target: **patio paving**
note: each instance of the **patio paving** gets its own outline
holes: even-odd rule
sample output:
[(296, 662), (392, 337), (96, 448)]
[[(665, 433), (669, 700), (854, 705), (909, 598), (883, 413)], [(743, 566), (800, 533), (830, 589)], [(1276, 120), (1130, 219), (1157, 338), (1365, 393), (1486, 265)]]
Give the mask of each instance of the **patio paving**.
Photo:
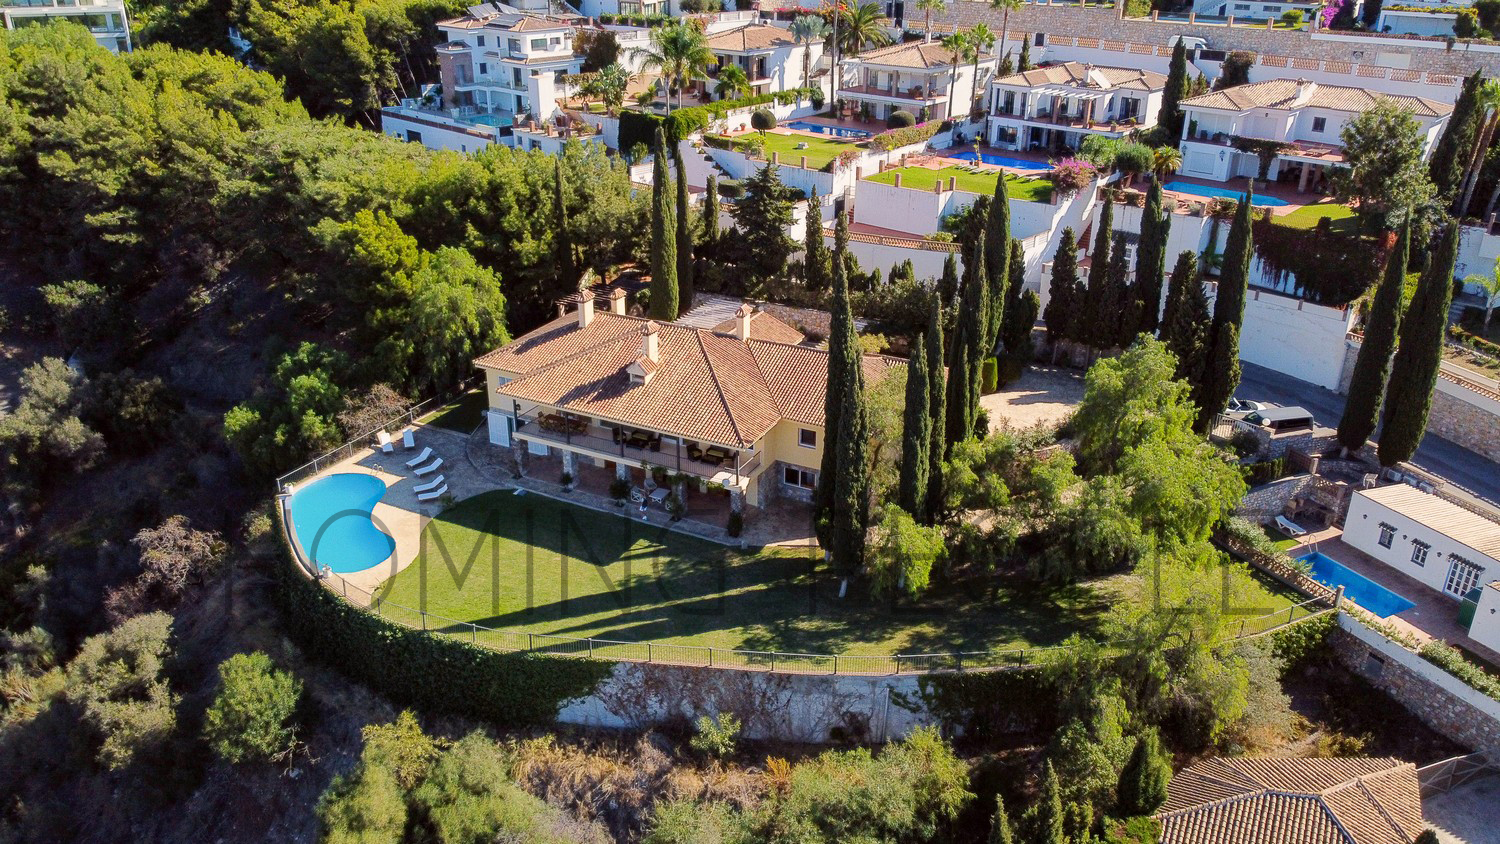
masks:
[(1471, 781), (1450, 791), (1423, 797), (1423, 813), (1428, 823), (1437, 833), (1439, 841), (1443, 844), (1479, 844), (1495, 840), (1495, 830), (1500, 828), (1500, 774), (1491, 774)]

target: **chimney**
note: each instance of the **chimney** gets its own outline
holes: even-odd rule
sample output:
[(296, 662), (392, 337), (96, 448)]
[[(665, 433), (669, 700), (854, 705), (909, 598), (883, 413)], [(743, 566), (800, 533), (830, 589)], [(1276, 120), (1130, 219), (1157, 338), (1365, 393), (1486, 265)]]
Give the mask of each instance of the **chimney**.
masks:
[(742, 342), (746, 341), (750, 338), (752, 316), (755, 312), (754, 308), (748, 303), (744, 303), (740, 307), (736, 312), (735, 337)]
[(579, 292), (578, 324), (580, 329), (587, 328), (593, 320), (595, 313), (594, 302), (595, 296), (591, 289), (585, 288)]
[(626, 301), (627, 295), (625, 290), (619, 287), (615, 287), (610, 290), (607, 297), (609, 301), (609, 309), (612, 314), (619, 315), (624, 315), (626, 312)]
[(1311, 98), (1317, 87), (1316, 83), (1306, 79), (1298, 78), (1296, 85), (1295, 103), (1298, 105), (1306, 104)]
[(659, 337), (660, 325), (654, 321), (649, 321), (639, 330), (643, 338), (642, 351), (643, 357), (653, 363), (658, 362), (660, 358), (659, 347)]

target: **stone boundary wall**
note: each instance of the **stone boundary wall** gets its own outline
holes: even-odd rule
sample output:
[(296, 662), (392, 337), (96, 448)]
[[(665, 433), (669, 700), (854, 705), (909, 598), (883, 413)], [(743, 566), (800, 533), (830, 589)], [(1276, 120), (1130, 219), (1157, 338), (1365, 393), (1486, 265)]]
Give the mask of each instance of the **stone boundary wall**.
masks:
[[(1049, 45), (1093, 47), (1129, 54), (1164, 49), (1173, 36), (1181, 35), (1205, 39), (1210, 50), (1249, 50), (1262, 58), (1261, 64), (1271, 67), (1297, 68), (1300, 62), (1332, 62), (1323, 71), (1349, 73), (1349, 85), (1359, 87), (1359, 77), (1391, 78), (1400, 81), (1421, 81), (1412, 74), (1430, 73), (1459, 78), (1483, 67), (1488, 75), (1500, 73), (1500, 54), (1490, 49), (1467, 51), (1461, 46), (1450, 51), (1442, 41), (1390, 38), (1371, 38), (1341, 31), (1309, 32), (1170, 20), (1155, 21), (1144, 18), (1122, 18), (1117, 9), (1028, 3), (1010, 13), (1009, 30), (1013, 38), (1023, 33), (1046, 33)], [(966, 28), (983, 21), (998, 33), (1004, 14), (991, 8), (988, 3), (958, 0), (945, 12), (934, 15), (934, 29), (956, 25)], [(1410, 55), (1409, 68), (1392, 68), (1363, 64), (1377, 53)], [(907, 20), (918, 22), (922, 15), (913, 13)], [(1442, 79), (1427, 78), (1430, 84), (1442, 84)], [(1447, 84), (1459, 84), (1456, 78)]]
[(1489, 697), (1399, 644), (1370, 629), (1348, 614), (1339, 613), (1337, 628), (1331, 633), (1329, 643), (1339, 661), (1389, 695), (1435, 731), (1464, 746), (1491, 754), (1500, 753), (1500, 702)]
[(1433, 397), (1428, 426), (1430, 432), (1492, 460), (1500, 461), (1500, 403), (1444, 379), (1439, 379)]
[(1236, 513), (1258, 524), (1266, 524), (1282, 513), (1287, 503), (1293, 498), (1301, 496), (1313, 480), (1314, 476), (1309, 474), (1298, 474), (1267, 483), (1250, 490), (1236, 509)]

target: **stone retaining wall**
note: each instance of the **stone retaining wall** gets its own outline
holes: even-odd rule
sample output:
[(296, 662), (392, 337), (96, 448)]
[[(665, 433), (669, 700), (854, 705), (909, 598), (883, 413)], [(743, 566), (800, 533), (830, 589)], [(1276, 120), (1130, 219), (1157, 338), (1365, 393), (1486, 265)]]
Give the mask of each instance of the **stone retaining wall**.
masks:
[(1466, 747), (1492, 754), (1500, 753), (1500, 702), (1487, 696), (1397, 643), (1366, 627), (1351, 616), (1340, 613), (1339, 623), (1330, 636), (1330, 645), (1340, 662), (1388, 694), (1433, 730)]
[(1235, 510), (1236, 514), (1240, 515), (1258, 524), (1266, 524), (1282, 513), (1287, 504), (1291, 499), (1301, 496), (1313, 480), (1314, 476), (1309, 474), (1300, 474), (1283, 478), (1264, 484), (1249, 491)]
[(1497, 403), (1451, 382), (1440, 379), (1434, 391), (1428, 425), (1428, 431), (1491, 460), (1500, 461), (1500, 418), (1495, 409)]

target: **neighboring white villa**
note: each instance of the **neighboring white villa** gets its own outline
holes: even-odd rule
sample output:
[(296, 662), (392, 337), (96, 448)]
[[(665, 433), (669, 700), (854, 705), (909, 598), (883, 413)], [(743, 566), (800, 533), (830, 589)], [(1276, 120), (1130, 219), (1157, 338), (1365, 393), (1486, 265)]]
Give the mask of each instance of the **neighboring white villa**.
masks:
[(1304, 20), (1311, 20), (1314, 14), (1321, 6), (1322, 2), (1246, 2), (1246, 0), (1195, 0), (1191, 10), (1198, 15), (1224, 17), (1233, 17), (1239, 20), (1257, 20), (1278, 19), (1287, 11), (1298, 10), (1303, 12)]
[(986, 132), (991, 146), (1013, 150), (1077, 148), (1085, 135), (1094, 134), (1117, 138), (1135, 130), (1155, 126), (1166, 80), (1163, 74), (1132, 68), (1104, 67), (1075, 62), (1043, 66), (994, 80), (989, 89), (989, 117)]
[(5, 0), (0, 5), (0, 18), (8, 30), (53, 21), (67, 21), (87, 27), (98, 44), (114, 52), (128, 52), (132, 49), (128, 16), (124, 0)]
[[(959, 116), (966, 115), (976, 92), (973, 62), (963, 61), (958, 65), (957, 82), (953, 83), (954, 54), (937, 42), (910, 42), (869, 51), (841, 60), (842, 72), (837, 96), (851, 111), (858, 113), (865, 107), (872, 119), (884, 119), (892, 112), (905, 109), (921, 119), (925, 108), (927, 119), (947, 119), (955, 110)], [(986, 78), (994, 73), (999, 61), (993, 54), (979, 60), (980, 79)], [(950, 94), (956, 95), (957, 108), (950, 108)]]
[(1404, 484), (1397, 484), (1357, 491), (1352, 495), (1342, 538), (1346, 544), (1458, 601), (1472, 590), (1500, 577), (1500, 525), (1438, 496)]
[(1276, 156), (1267, 177), (1295, 183), (1298, 190), (1315, 189), (1329, 168), (1344, 163), (1340, 133), (1349, 120), (1387, 98), (1415, 115), (1425, 139), (1424, 155), (1429, 153), (1452, 112), (1452, 105), (1417, 96), (1374, 93), (1361, 88), (1327, 85), (1304, 80), (1276, 79), (1215, 91), (1182, 101), (1185, 117), (1180, 174), (1221, 181), (1239, 177), (1257, 177), (1260, 159), (1253, 153), (1234, 149), (1236, 137), (1281, 142), (1289, 146)]
[(1404, 6), (1398, 9), (1387, 9), (1383, 8), (1376, 22), (1375, 31), (1385, 33), (1440, 37), (1454, 35), (1455, 24), (1459, 16), (1457, 10), (1466, 7), (1457, 5), (1437, 7), (1429, 9), (1408, 8)]
[[(753, 23), (709, 35), (706, 41), (718, 64), (710, 70), (708, 79), (699, 83), (712, 95), (719, 70), (732, 63), (744, 70), (751, 86), (750, 95), (769, 94), (803, 86), (804, 44), (798, 44), (788, 29), (766, 24)], [(810, 71), (815, 71), (823, 53), (823, 43), (815, 42), (810, 45)]]

